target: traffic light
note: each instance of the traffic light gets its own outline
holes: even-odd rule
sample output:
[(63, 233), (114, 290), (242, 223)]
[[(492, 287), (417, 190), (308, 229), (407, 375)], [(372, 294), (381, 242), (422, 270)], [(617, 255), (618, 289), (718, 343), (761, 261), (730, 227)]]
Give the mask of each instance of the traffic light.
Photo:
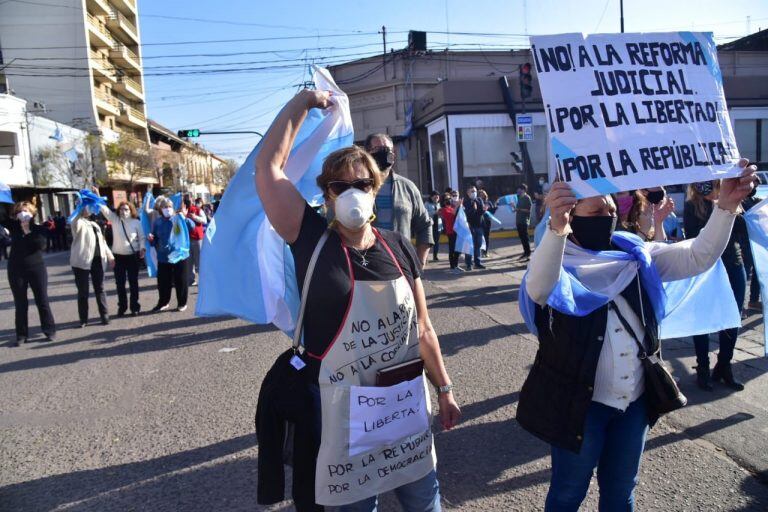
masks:
[(519, 75), (521, 99), (522, 97), (524, 99), (532, 96), (532, 86), (531, 63), (525, 63), (520, 66), (520, 77)]
[(192, 138), (201, 136), (200, 135), (200, 130), (198, 129), (191, 129), (187, 130), (179, 130), (176, 134), (180, 137)]

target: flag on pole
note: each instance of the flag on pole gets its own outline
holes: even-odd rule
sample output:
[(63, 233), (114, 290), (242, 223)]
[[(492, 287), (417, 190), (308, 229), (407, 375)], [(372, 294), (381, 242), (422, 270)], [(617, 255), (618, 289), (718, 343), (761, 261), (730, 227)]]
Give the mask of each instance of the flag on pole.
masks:
[[(254, 176), (256, 158), (261, 148), (259, 143), (232, 179), (206, 232), (203, 242), (196, 314), (200, 316), (233, 315), (258, 324), (272, 323), (285, 332), (293, 330), (300, 300), (293, 258), (288, 246), (276, 233), (267, 219), (255, 187)], [(316, 180), (326, 156), (336, 150), (353, 145), (354, 138), (348, 98), (335, 83), (326, 69), (315, 67), (313, 80), (319, 90), (332, 90), (331, 101), (333, 105), (325, 110), (311, 109), (300, 129), (290, 153), (285, 170), (286, 174), (306, 200), (310, 201), (320, 193)]]
[[(144, 197), (140, 215), (140, 221), (146, 237), (152, 232), (151, 218), (147, 211), (151, 211), (154, 207), (155, 199), (151, 191), (147, 191)], [(149, 277), (157, 277), (157, 254), (155, 249), (147, 239), (145, 243), (145, 260)]]
[[(768, 296), (768, 198), (754, 206), (744, 214), (747, 226), (750, 246), (752, 250), (752, 254), (755, 270), (760, 286), (761, 294), (764, 299)], [(768, 358), (768, 332), (765, 314), (763, 314), (764, 330), (764, 355)]]

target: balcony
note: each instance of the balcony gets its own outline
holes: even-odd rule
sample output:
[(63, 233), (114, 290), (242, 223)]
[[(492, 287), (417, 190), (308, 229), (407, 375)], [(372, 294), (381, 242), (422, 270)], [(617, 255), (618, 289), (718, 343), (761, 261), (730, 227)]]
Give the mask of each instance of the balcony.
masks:
[(125, 15), (116, 9), (113, 9), (107, 18), (106, 25), (116, 37), (126, 44), (139, 44), (138, 30), (133, 22)]
[(92, 46), (100, 48), (110, 48), (114, 47), (116, 43), (105, 23), (99, 18), (90, 13), (87, 14), (88, 22), (89, 41)]
[(121, 122), (128, 125), (137, 127), (146, 128), (146, 118), (143, 111), (133, 106), (121, 102), (118, 120)]
[(95, 13), (99, 15), (106, 15), (110, 13), (111, 9), (107, 0), (87, 0), (87, 8), (88, 12)]
[(110, 58), (121, 67), (126, 68), (131, 68), (141, 73), (141, 63), (137, 54), (132, 51), (129, 47), (118, 43), (114, 48), (110, 50)]
[(98, 80), (103, 82), (107, 81), (112, 82), (116, 82), (117, 73), (116, 69), (103, 54), (90, 50), (91, 69), (93, 69), (94, 77)]
[(139, 82), (128, 76), (124, 75), (117, 77), (116, 83), (113, 87), (115, 90), (142, 102), (144, 98), (143, 88)]
[(121, 111), (118, 99), (99, 89), (95, 89), (94, 94), (96, 107), (102, 114), (115, 116), (119, 115)]
[(135, 15), (137, 14), (136, 0), (110, 0), (110, 3), (123, 13)]

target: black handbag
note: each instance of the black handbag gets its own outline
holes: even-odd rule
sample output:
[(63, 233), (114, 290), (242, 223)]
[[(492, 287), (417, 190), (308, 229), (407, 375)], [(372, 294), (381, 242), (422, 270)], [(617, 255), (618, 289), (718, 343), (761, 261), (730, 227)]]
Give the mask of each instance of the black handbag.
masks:
[(616, 314), (623, 326), (632, 337), (638, 346), (638, 357), (643, 365), (645, 380), (645, 395), (647, 404), (651, 410), (659, 416), (684, 407), (687, 403), (687, 398), (680, 390), (674, 379), (664, 365), (660, 348), (653, 354), (649, 354), (644, 345), (639, 339), (627, 321), (620, 312), (615, 303), (611, 301), (608, 305)]

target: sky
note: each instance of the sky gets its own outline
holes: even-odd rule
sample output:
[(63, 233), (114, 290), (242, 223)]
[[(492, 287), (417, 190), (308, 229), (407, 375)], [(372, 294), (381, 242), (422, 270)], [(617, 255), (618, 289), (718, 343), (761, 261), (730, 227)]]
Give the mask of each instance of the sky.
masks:
[[(527, 48), (527, 35), (573, 32), (594, 33), (619, 32), (619, 0), (391, 0), (387, 2), (278, 0), (138, 0), (148, 116), (172, 130), (197, 128), (202, 130), (265, 131), (280, 108), (310, 79), (309, 64), (336, 64), (382, 52), (381, 26), (386, 26), (388, 48), (405, 48), (408, 30), (426, 30), (428, 49), (482, 49), (497, 50)], [(768, 0), (624, 0), (625, 32), (654, 32), (683, 30), (712, 31), (720, 44), (768, 27)], [(223, 157), (242, 161), (259, 140), (258, 135), (203, 135), (197, 141)]]

